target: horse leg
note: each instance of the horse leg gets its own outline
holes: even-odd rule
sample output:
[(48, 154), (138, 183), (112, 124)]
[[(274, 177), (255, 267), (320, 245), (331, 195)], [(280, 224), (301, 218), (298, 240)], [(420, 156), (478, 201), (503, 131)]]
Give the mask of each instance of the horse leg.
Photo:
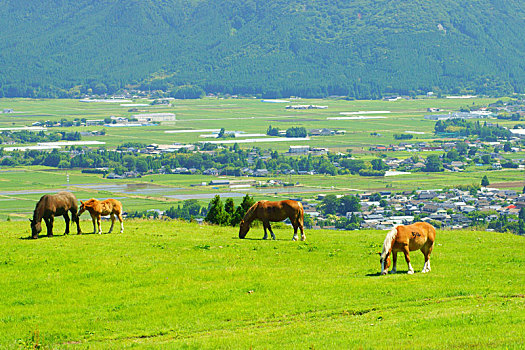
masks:
[(405, 256), (405, 260), (406, 260), (408, 266), (408, 270), (407, 273), (410, 274), (414, 274), (414, 270), (412, 266), (411, 266), (409, 254), (409, 248), (407, 244), (403, 249), (403, 252)]
[(263, 225), (264, 233), (263, 239), (266, 240), (267, 238), (267, 227), (268, 223), (263, 221)]
[(63, 216), (65, 221), (65, 225), (66, 225), (64, 236), (65, 235), (69, 234), (69, 228), (70, 220), (67, 210), (66, 212)]
[(123, 221), (122, 214), (120, 213), (118, 213), (118, 218), (120, 222), (121, 228), (120, 234), (121, 233), (125, 232), (124, 231)]
[(271, 225), (268, 221), (268, 228), (272, 237), (273, 240), (276, 240), (276, 238), (271, 227)]
[(299, 215), (297, 222), (298, 222), (299, 228), (301, 232), (301, 241), (305, 241), (306, 239), (306, 237), (304, 231), (304, 214), (302, 211)]
[(96, 217), (93, 213), (91, 216), (93, 225), (93, 233), (94, 235), (97, 231), (96, 230)]
[(96, 220), (97, 218), (98, 230), (98, 234), (102, 234), (101, 225), (101, 215), (97, 215)]
[(48, 237), (54, 236), (53, 235), (53, 230), (54, 216), (50, 216), (49, 218), (45, 219), (47, 229), (47, 233)]
[(111, 225), (108, 233), (111, 233), (113, 229), (115, 220), (115, 217), (113, 213), (110, 214), (111, 221)]
[(392, 256), (393, 266), (391, 271), (389, 272), (392, 274), (398, 273), (397, 272), (397, 250), (396, 252), (392, 251)]
[(298, 230), (298, 226), (297, 224), (292, 222), (292, 224), (294, 231), (294, 235), (292, 239), (293, 241), (297, 241), (298, 239), (298, 234), (297, 236)]
[(423, 268), (422, 273), (430, 272), (431, 271), (430, 264), (430, 254), (433, 248), (433, 243), (429, 248), (422, 250), (422, 252), (424, 255), (425, 259), (425, 263)]
[(79, 223), (79, 216), (78, 216), (76, 211), (72, 209), (71, 210), (72, 220), (77, 226), (77, 234), (81, 234), (82, 232)]

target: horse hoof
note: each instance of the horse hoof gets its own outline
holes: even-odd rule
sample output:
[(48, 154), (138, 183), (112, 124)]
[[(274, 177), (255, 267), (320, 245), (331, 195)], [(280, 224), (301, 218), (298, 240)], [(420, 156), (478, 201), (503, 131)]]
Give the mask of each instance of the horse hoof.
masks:
[(393, 270), (388, 273), (392, 274), (396, 274), (398, 272)]
[(38, 236), (32, 236), (32, 239), (38, 239)]
[(414, 274), (414, 271), (410, 270), (406, 273), (411, 275)]

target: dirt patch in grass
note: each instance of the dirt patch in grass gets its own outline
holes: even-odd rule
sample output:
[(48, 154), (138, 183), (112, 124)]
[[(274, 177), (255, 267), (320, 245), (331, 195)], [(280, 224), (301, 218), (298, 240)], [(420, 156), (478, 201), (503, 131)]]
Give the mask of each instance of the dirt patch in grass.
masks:
[(502, 188), (510, 188), (521, 187), (525, 186), (525, 181), (515, 181), (511, 182), (507, 182), (495, 183), (489, 185), (489, 187)]

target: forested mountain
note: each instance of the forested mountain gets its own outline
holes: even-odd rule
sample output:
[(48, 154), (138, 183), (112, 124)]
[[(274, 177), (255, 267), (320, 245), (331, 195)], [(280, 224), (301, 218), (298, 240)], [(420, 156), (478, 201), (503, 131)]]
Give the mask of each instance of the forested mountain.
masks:
[(525, 2), (521, 0), (353, 0), (46, 0), (0, 0), (0, 96), (72, 96), (91, 88), (95, 92), (113, 92), (129, 84), (164, 90), (187, 84), (198, 85), (208, 92), (261, 94), (266, 97), (348, 95), (352, 97), (377, 97), (384, 94), (435, 91), (457, 93), (469, 89), (474, 93), (494, 94), (525, 91)]

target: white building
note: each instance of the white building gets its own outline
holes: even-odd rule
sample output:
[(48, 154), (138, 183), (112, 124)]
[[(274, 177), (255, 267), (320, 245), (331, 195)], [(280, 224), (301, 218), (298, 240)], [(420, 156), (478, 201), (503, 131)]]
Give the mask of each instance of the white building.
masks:
[(153, 122), (172, 121), (176, 121), (176, 115), (173, 113), (150, 113), (146, 114), (139, 114), (132, 116), (135, 118), (140, 122)]

